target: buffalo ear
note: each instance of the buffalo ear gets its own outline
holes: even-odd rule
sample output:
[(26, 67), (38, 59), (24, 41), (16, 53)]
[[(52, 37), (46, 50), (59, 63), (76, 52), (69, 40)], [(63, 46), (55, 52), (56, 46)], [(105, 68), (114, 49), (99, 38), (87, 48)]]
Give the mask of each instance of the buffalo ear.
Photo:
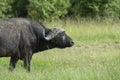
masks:
[(45, 39), (47, 40), (51, 40), (52, 39), (60, 33), (65, 31), (64, 30), (63, 28), (51, 28), (48, 33), (48, 34), (45, 35)]

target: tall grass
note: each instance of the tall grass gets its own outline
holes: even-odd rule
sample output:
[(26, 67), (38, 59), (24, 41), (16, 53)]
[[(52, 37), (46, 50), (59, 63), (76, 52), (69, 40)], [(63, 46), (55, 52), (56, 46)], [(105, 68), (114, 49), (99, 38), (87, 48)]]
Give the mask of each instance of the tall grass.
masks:
[(119, 80), (120, 78), (120, 42), (120, 24), (119, 22), (109, 23), (109, 21), (104, 21), (84, 20), (73, 20), (67, 19), (65, 20), (58, 20), (50, 22), (44, 22), (45, 25), (49, 27), (61, 26), (65, 29), (66, 33), (70, 35), (75, 42), (75, 44), (73, 47), (64, 49), (54, 49), (38, 53), (33, 56), (31, 64), (31, 71), (29, 74), (23, 67), (22, 61), (19, 61), (14, 71), (13, 72), (9, 72), (7, 68), (8, 68), (9, 62), (9, 58), (0, 58), (0, 80)]

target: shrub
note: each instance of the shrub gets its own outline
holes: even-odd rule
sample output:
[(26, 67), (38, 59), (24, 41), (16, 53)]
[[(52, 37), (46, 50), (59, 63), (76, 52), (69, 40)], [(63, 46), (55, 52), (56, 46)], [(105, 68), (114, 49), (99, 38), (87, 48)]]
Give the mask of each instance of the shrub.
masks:
[(39, 18), (46, 19), (52, 19), (50, 20), (58, 18), (63, 17), (67, 14), (68, 10), (69, 7), (70, 9), (70, 4), (69, 0), (30, 0), (30, 3), (28, 7), (28, 15), (29, 17), (39, 19)]
[(16, 17), (27, 17), (28, 14), (27, 7), (29, 3), (29, 1), (27, 0), (13, 0), (13, 2), (11, 4), (12, 10), (12, 14)]
[(7, 18), (12, 16), (12, 14), (10, 14), (10, 13), (12, 9), (10, 5), (10, 3), (13, 1), (11, 0), (1, 0), (0, 3), (0, 18)]
[(71, 0), (71, 3), (72, 5), (69, 11), (69, 15), (76, 16), (85, 17), (100, 18), (106, 17), (109, 18), (115, 18), (120, 17), (119, 13), (120, 15), (120, 1), (118, 0)]

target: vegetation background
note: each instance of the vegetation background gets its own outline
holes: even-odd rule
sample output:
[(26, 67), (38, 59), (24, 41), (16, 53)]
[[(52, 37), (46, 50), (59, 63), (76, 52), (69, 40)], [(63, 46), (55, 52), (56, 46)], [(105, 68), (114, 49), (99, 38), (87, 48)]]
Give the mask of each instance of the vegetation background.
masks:
[(80, 17), (85, 18), (87, 17), (100, 19), (103, 18), (109, 18), (113, 19), (120, 18), (120, 0), (0, 0), (0, 18), (18, 17), (28, 17), (36, 19), (49, 19), (51, 20), (60, 18), (71, 17), (75, 18), (77, 17), (82, 18)]
[(59, 49), (54, 49), (42, 52), (39, 52), (33, 56), (33, 57), (31, 65), (31, 71), (29, 74), (24, 68), (23, 70), (23, 65), (22, 61), (19, 61), (14, 71), (13, 72), (9, 72), (7, 68), (8, 68), (9, 62), (9, 58), (0, 58), (0, 80), (120, 80), (120, 19), (120, 0), (0, 0), (0, 18), (5, 19), (15, 17), (22, 17), (31, 18), (43, 22), (45, 26), (52, 27), (58, 26), (63, 27), (68, 35), (74, 40), (75, 44), (73, 47), (64, 49), (63, 50)]

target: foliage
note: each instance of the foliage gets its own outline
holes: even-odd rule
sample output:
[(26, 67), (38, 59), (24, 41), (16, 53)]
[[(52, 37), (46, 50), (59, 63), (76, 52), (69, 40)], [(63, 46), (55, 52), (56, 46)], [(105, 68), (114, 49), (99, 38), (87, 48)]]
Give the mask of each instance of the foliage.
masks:
[(0, 0), (0, 18), (6, 18), (11, 17), (11, 14), (10, 13), (12, 9), (10, 3), (13, 1), (11, 0)]
[(86, 17), (102, 19), (103, 18), (109, 18), (113, 19), (120, 18), (120, 0), (1, 0), (0, 3), (0, 18), (17, 17), (28, 17), (36, 19), (48, 19), (52, 20), (57, 18), (70, 17)]
[(107, 17), (114, 18), (120, 18), (120, 0), (112, 0), (108, 5), (108, 7), (106, 4), (106, 11), (105, 12)]
[(67, 14), (68, 10), (66, 10), (70, 7), (70, 3), (69, 0), (30, 0), (30, 5), (28, 7), (28, 16), (32, 17), (33, 18), (39, 19), (40, 18), (45, 19), (45, 18), (49, 19), (53, 19), (63, 17)]
[(97, 18), (101, 17), (101, 18), (105, 17), (112, 18), (120, 17), (119, 13), (120, 15), (120, 0), (71, 0), (71, 4), (72, 4), (71, 8), (69, 12), (70, 15), (78, 16), (83, 17), (88, 17)]
[(27, 8), (28, 3), (29, 5), (29, 1), (27, 0), (14, 0), (12, 4), (11, 2), (12, 12), (12, 14), (16, 17), (27, 17), (28, 13)]

